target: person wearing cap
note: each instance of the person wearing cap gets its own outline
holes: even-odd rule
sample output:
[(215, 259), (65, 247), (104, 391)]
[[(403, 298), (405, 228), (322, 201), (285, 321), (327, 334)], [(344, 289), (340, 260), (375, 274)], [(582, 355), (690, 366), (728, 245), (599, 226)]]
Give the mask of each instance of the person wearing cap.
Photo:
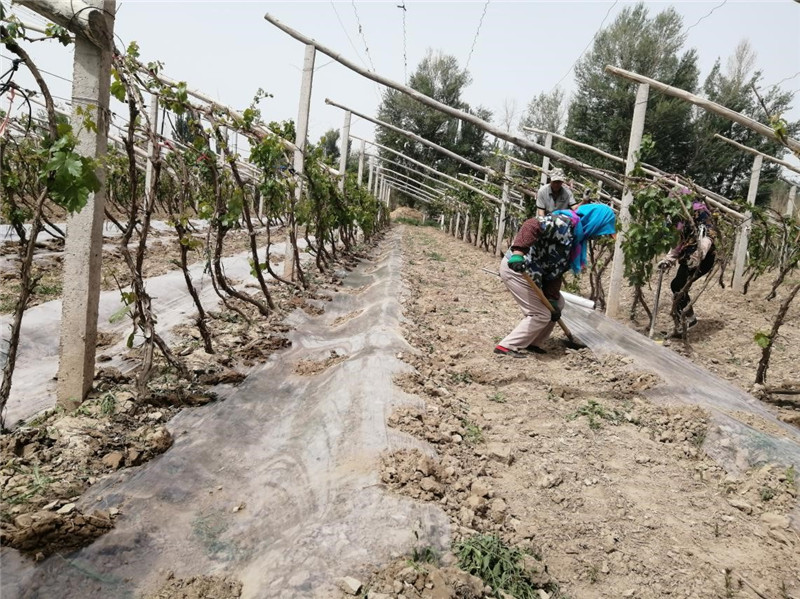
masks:
[(558, 210), (576, 209), (579, 203), (575, 199), (570, 189), (564, 185), (565, 177), (564, 173), (560, 169), (556, 169), (550, 172), (550, 183), (540, 188), (537, 195), (536, 208), (537, 206), (537, 216), (544, 216)]

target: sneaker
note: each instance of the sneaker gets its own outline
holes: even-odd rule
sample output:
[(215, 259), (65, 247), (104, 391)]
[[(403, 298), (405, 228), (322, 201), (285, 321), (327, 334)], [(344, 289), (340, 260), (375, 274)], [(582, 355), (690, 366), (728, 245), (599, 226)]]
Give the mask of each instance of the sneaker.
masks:
[(530, 345), (525, 348), (525, 349), (530, 352), (537, 354), (545, 354), (548, 352), (547, 351), (535, 345)]
[(504, 356), (508, 356), (516, 358), (526, 358), (527, 356), (521, 352), (513, 349), (507, 348), (499, 345), (494, 348), (493, 353), (499, 355)]
[(687, 319), (686, 325), (688, 329), (693, 327), (698, 324), (698, 319), (694, 316), (690, 317), (692, 318)]

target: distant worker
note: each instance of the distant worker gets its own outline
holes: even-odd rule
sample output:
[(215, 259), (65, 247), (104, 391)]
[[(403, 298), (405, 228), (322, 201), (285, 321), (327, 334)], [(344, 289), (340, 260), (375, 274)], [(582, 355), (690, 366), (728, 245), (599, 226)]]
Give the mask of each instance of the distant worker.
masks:
[(692, 220), (685, 219), (679, 222), (676, 227), (680, 233), (680, 242), (658, 264), (659, 269), (668, 270), (677, 262), (679, 267), (671, 284), (673, 295), (673, 317), (676, 323), (675, 335), (679, 333), (679, 325), (681, 317), (685, 318), (687, 329), (695, 326), (697, 321), (688, 291), (692, 284), (711, 270), (715, 261), (715, 244), (716, 230), (712, 214), (704, 202), (695, 200), (692, 205)]
[[(564, 274), (571, 269), (577, 275), (586, 263), (588, 241), (600, 236), (615, 234), (615, 216), (611, 208), (602, 204), (587, 204), (579, 207), (577, 211), (558, 211), (550, 215), (528, 219), (523, 223), (510, 248), (501, 261), (500, 277), (522, 310), (524, 317), (517, 327), (496, 345), (494, 354), (523, 358), (527, 356), (521, 350), (526, 350), (536, 353), (545, 353), (541, 346), (551, 333), (554, 325), (560, 318), (565, 303), (560, 291)], [(545, 305), (530, 284), (529, 279), (542, 290), (553, 309)]]
[(536, 204), (537, 210), (537, 216), (545, 216), (557, 210), (577, 209), (578, 204), (573, 195), (572, 191), (564, 185), (565, 177), (564, 173), (560, 169), (556, 169), (550, 172), (550, 180), (549, 184), (542, 186), (538, 192)]

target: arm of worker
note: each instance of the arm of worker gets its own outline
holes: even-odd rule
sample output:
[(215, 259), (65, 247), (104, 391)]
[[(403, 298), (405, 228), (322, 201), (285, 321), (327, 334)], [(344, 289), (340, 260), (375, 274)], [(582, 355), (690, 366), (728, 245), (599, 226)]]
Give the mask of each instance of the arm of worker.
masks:
[(538, 220), (534, 218), (525, 221), (514, 239), (510, 248), (512, 254), (509, 258), (508, 263), (509, 267), (516, 272), (523, 272), (525, 268), (525, 262), (524, 257), (539, 236), (541, 228)]
[(694, 269), (698, 268), (712, 246), (712, 238), (704, 236), (699, 239), (697, 249), (692, 254), (687, 261), (687, 265), (690, 269)]
[(568, 199), (568, 205), (570, 210), (576, 211), (581, 204), (575, 197), (571, 190), (565, 186), (563, 190), (567, 193)]
[(657, 267), (662, 270), (667, 270), (674, 266), (677, 261), (680, 252), (679, 247), (675, 247), (668, 253), (666, 255), (662, 260), (658, 262)]

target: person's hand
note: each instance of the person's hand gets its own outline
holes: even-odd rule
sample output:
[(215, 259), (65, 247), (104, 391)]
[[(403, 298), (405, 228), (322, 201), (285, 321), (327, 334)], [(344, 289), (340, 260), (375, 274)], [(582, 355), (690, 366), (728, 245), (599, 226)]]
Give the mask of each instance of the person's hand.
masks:
[(549, 301), (552, 308), (551, 317), (551, 322), (557, 322), (561, 317), (561, 311), (559, 307), (559, 300), (551, 299)]
[(690, 255), (687, 261), (688, 268), (693, 270), (698, 268), (704, 257), (703, 252), (699, 249)]
[(658, 269), (663, 270), (667, 270), (671, 268), (675, 265), (676, 259), (673, 255), (669, 254), (665, 257), (660, 261), (659, 261), (657, 265)]
[(524, 256), (516, 254), (513, 254), (508, 260), (508, 265), (510, 269), (518, 273), (524, 272), (526, 266)]

